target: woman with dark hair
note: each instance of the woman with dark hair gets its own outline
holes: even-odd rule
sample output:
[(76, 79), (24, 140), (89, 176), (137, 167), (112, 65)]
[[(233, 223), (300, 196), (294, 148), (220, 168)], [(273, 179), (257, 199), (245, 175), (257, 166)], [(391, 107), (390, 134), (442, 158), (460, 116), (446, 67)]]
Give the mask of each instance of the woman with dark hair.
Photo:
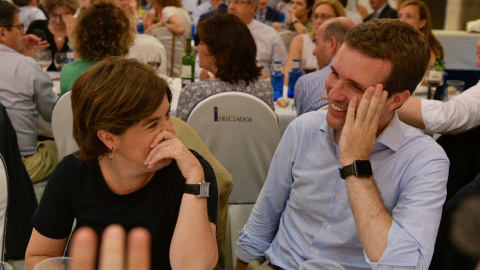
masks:
[(402, 21), (411, 25), (424, 34), (429, 44), (431, 52), (430, 56), (429, 66), (434, 63), (436, 58), (444, 58), (443, 50), (440, 50), (437, 48), (442, 46), (440, 42), (436, 39), (432, 32), (430, 12), (425, 2), (416, 0), (408, 0), (401, 3), (398, 10), (398, 19)]
[[(37, 48), (40, 49), (49, 49), (53, 58), (57, 52), (66, 52), (70, 49), (68, 45), (69, 39), (68, 35), (74, 25), (73, 16), (80, 6), (80, 2), (77, 0), (41, 0), (42, 4), (49, 15), (49, 20), (41, 20), (33, 21), (28, 28), (27, 34), (34, 34), (43, 39), (48, 41), (48, 45)], [(52, 60), (52, 64), (48, 67), (48, 71), (57, 71), (57, 70)]]
[(145, 227), (152, 234), (151, 269), (214, 269), (217, 260), (216, 229), (218, 194), (216, 178), (213, 169), (206, 160), (193, 150), (189, 150), (176, 136), (169, 114), (172, 95), (167, 83), (156, 74), (150, 67), (135, 60), (118, 57), (105, 59), (88, 70), (77, 79), (71, 92), (74, 137), (79, 147), (79, 152), (65, 157), (59, 164), (50, 178), (40, 203), (32, 219), (33, 230), (26, 253), (26, 269), (31, 269), (39, 262), (49, 257), (63, 256), (73, 224), (76, 218), (76, 229), (86, 226), (93, 228), (99, 236), (109, 224), (119, 224), (129, 231), (136, 227)]
[(200, 42), (196, 49), (199, 55), (200, 67), (211, 73), (211, 78), (198, 82), (191, 83), (184, 88), (180, 94), (177, 112), (177, 116), (183, 120), (186, 121), (193, 107), (199, 102), (209, 96), (221, 92), (236, 91), (248, 93), (258, 97), (274, 109), (273, 100), (273, 89), (270, 82), (260, 78), (261, 72), (261, 68), (256, 65), (256, 44), (247, 26), (239, 18), (234, 15), (217, 13), (211, 18), (201, 22), (198, 26), (198, 30)]
[(289, 19), (286, 24), (289, 24), (289, 30), (294, 31), (298, 34), (302, 34), (306, 33), (311, 32), (313, 28), (313, 24), (311, 18), (312, 12), (312, 8), (314, 5), (314, 0), (291, 0), (291, 6), (289, 10), (288, 9), (289, 15)]
[(127, 54), (134, 40), (134, 33), (130, 23), (131, 22), (125, 11), (115, 5), (107, 0), (98, 0), (85, 7), (77, 18), (75, 27), (72, 34), (75, 56), (79, 58), (75, 61), (64, 66), (61, 71), (60, 86), (62, 94), (71, 89), (76, 79), (85, 71), (96, 63), (105, 58), (111, 56), (123, 56)]

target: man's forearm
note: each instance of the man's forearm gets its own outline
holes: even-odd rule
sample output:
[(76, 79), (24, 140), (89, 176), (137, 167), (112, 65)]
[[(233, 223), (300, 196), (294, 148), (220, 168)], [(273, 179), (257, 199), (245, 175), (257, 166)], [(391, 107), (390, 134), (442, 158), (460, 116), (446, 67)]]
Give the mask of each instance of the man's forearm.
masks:
[(392, 218), (388, 212), (372, 177), (363, 178), (353, 175), (346, 178), (348, 194), (359, 237), (366, 254), (372, 262), (378, 262), (382, 256), (386, 248), (387, 244), (388, 235), (392, 222)]

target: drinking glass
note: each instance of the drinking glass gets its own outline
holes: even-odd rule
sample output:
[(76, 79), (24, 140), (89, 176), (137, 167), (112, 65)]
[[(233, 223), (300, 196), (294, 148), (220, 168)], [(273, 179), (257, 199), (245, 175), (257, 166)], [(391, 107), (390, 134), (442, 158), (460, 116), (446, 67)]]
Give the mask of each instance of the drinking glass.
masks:
[(61, 70), (65, 64), (67, 64), (69, 60), (66, 52), (57, 52), (56, 54), (55, 52), (54, 61), (55, 67), (56, 67), (58, 71), (62, 71)]
[(5, 262), (1, 261), (3, 262), (0, 262), (0, 270), (13, 270), (13, 267), (9, 264)]
[(34, 58), (40, 65), (44, 71), (47, 71), (48, 67), (51, 65), (52, 61), (52, 55), (50, 50), (42, 50), (34, 53)]
[(330, 260), (324, 258), (320, 258), (318, 259), (314, 259), (306, 261), (300, 265), (299, 269), (297, 270), (344, 270), (346, 269), (339, 264)]
[[(427, 72), (427, 80), (429, 88), (428, 89), (427, 99), (432, 99), (433, 95), (434, 90), (435, 92), (436, 87), (442, 84), (443, 82), (444, 75), (444, 71), (441, 71), (434, 68), (429, 68)], [(433, 88), (433, 92), (432, 90)]]
[(34, 270), (68, 270), (72, 260), (70, 257), (53, 257), (44, 260), (37, 264), (33, 269)]

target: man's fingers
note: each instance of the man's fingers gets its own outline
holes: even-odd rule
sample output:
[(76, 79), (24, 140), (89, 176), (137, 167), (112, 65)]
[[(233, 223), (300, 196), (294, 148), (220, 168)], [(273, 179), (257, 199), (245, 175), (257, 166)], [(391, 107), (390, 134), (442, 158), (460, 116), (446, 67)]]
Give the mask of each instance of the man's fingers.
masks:
[(94, 230), (88, 227), (82, 227), (76, 231), (72, 238), (69, 256), (73, 258), (71, 269), (74, 270), (92, 270), (96, 269), (96, 265), (97, 251), (98, 240), (96, 234)]
[(144, 228), (136, 228), (131, 230), (128, 236), (128, 270), (147, 270), (151, 269), (150, 263), (151, 257), (151, 237), (149, 232)]
[(124, 269), (125, 261), (125, 230), (119, 225), (111, 225), (107, 227), (103, 233), (102, 240), (102, 244), (100, 249), (100, 253), (99, 270), (120, 269)]

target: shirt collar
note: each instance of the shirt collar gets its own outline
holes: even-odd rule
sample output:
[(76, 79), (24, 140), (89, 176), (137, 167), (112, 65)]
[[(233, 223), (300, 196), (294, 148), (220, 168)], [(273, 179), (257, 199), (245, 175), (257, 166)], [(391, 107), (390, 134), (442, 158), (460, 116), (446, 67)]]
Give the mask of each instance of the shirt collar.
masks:
[(383, 10), (384, 10), (388, 3), (385, 3), (384, 5), (379, 8), (376, 12), (378, 17), (379, 17)]

